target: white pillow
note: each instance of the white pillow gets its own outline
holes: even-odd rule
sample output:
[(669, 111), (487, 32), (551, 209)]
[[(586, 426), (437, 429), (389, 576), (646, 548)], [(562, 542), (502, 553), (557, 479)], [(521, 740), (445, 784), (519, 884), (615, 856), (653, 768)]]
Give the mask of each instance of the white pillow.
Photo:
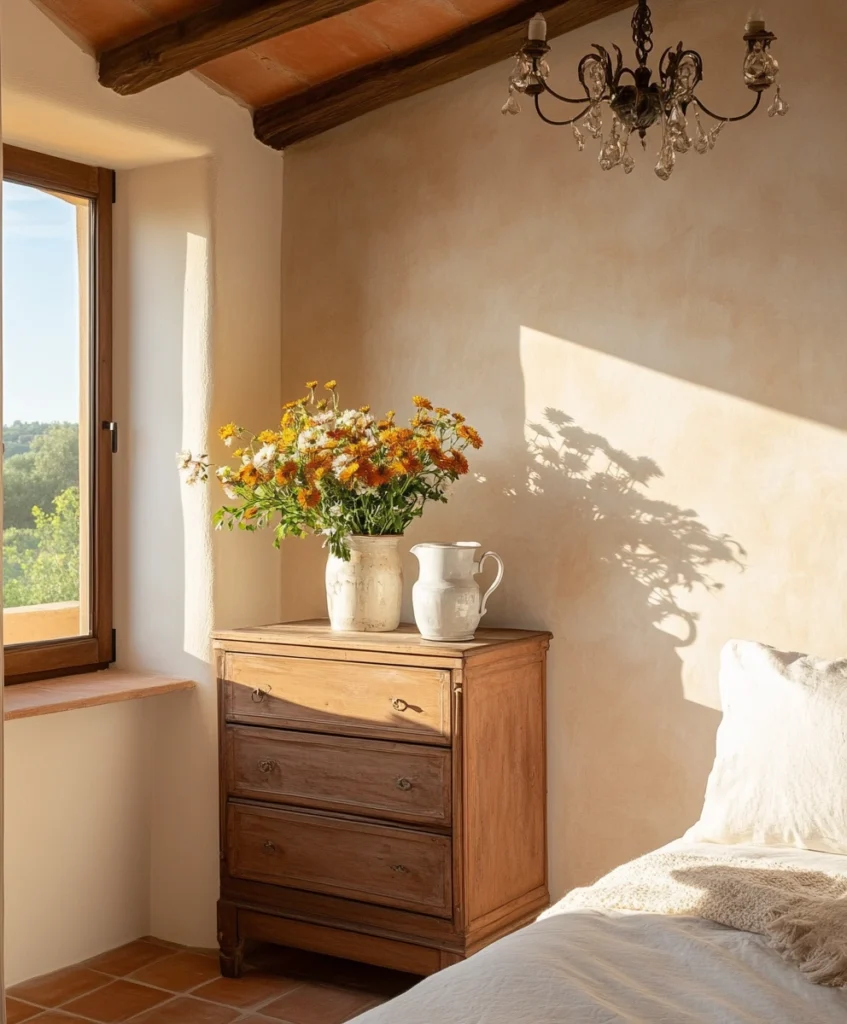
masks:
[(792, 847), (847, 855), (847, 660), (827, 661), (808, 655), (782, 652), (755, 642), (732, 640), (724, 647), (721, 659), (720, 690), (724, 716), (718, 730), (716, 756), (708, 782), (701, 819), (686, 835), (686, 839), (727, 844), (750, 844)]

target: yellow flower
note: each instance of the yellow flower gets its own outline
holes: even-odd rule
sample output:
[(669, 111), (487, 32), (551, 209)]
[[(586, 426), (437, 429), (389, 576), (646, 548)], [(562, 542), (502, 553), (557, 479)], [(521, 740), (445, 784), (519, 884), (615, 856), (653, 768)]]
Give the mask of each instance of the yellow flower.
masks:
[(414, 405), (421, 409), (433, 409), (432, 404), (429, 399), (419, 395), (415, 395), (412, 399)]
[(319, 399), (316, 404), (316, 408), (321, 411), (326, 409), (328, 404), (326, 399)]
[(239, 458), (243, 456), (245, 452), (243, 448), (239, 448), (234, 450), (233, 455), (234, 458)]
[(291, 410), (302, 404), (302, 398), (297, 400), (291, 401), (286, 403), (282, 406), (283, 410)]
[(359, 469), (359, 463), (354, 461), (350, 463), (338, 473), (338, 478), (340, 482), (345, 483), (352, 479), (356, 474)]
[(234, 422), (230, 422), (219, 429), (218, 433), (220, 439), (225, 441), (230, 440), (238, 434), (239, 432), (238, 428)]
[(257, 435), (257, 440), (263, 445), (274, 444), (278, 441), (278, 437), (275, 432), (268, 430), (264, 430)]
[(439, 416), (446, 416), (450, 414), (450, 410), (444, 407), (435, 407), (434, 412)]
[(361, 406), (359, 411), (364, 414), (366, 414), (370, 412), (371, 406), (367, 404)]
[(326, 390), (333, 391), (337, 388), (337, 381), (333, 379), (327, 382), (326, 382), (324, 386)]
[(296, 430), (295, 430), (290, 427), (286, 427), (279, 436), (278, 440), (280, 445), (284, 448), (289, 447), (294, 443), (298, 435)]
[(305, 386), (310, 390), (314, 391), (318, 386), (318, 381), (317, 380), (311, 381), (306, 382)]

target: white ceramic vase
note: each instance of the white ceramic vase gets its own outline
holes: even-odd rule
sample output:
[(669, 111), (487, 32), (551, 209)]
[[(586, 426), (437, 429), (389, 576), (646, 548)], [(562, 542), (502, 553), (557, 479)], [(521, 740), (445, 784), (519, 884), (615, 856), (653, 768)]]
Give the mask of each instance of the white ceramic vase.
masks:
[[(420, 562), (420, 577), (413, 587), (413, 606), (416, 623), (423, 639), (437, 641), (465, 641), (472, 640), (481, 618), (485, 613), (488, 598), (502, 580), (505, 565), (499, 555), (488, 550), (477, 562), (474, 557), (481, 546), (475, 542), (459, 542), (450, 544), (426, 543), (417, 545), (411, 549)], [(489, 557), (498, 563), (498, 571), (495, 581), (482, 597), (475, 578)]]
[(351, 553), (350, 561), (346, 561), (330, 554), (326, 569), (327, 606), (331, 627), (333, 631), (364, 631), (385, 632), (395, 630), (400, 622), (403, 584), (401, 559), (399, 549), (400, 536), (350, 536), (348, 540)]

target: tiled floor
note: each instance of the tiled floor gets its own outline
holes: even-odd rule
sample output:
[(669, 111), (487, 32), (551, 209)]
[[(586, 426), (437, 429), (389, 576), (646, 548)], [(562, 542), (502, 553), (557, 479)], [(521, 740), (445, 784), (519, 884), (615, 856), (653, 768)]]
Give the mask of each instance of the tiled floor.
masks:
[(178, 947), (153, 938), (143, 938), (79, 965), (11, 987), (7, 995), (7, 1024), (71, 1024), (78, 1021), (105, 1024), (277, 1024), (340, 1024), (409, 988), (418, 980), (415, 976), (277, 947), (266, 947), (253, 954), (242, 978), (234, 980), (220, 977), (216, 952)]

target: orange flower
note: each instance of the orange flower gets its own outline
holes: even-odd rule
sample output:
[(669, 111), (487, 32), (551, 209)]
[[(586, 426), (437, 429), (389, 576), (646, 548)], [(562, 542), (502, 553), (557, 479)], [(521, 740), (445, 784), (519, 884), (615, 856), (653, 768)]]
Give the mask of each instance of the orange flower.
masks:
[(247, 463), (238, 470), (237, 477), (240, 482), (252, 487), (257, 485), (261, 479), (260, 473), (252, 463)]
[(404, 454), (391, 463), (391, 469), (394, 475), (407, 475), (412, 476), (420, 472), (423, 467), (421, 462), (414, 454)]
[(419, 452), (440, 452), (441, 448), (439, 440), (433, 433), (427, 433), (416, 438), (415, 445)]
[(275, 476), (276, 483), (280, 486), (286, 486), (293, 481), (296, 476), (298, 468), (297, 463), (293, 461), (288, 461), (277, 469)]
[(394, 475), (390, 466), (374, 466), (370, 479), (370, 486), (377, 487), (382, 486), (390, 482)]
[(469, 469), (468, 461), (464, 454), (452, 448), (449, 454), (452, 456), (454, 464), (454, 469), (459, 475), (463, 475), (467, 473)]
[(314, 488), (302, 489), (302, 488), (297, 491), (297, 501), (304, 509), (311, 508), (318, 504), (321, 496), (318, 490)]
[(453, 418), (456, 423), (462, 423), (465, 421), (465, 417), (459, 413), (453, 413)]
[(435, 407), (434, 412), (439, 416), (446, 416), (450, 414), (450, 410), (444, 407)]
[(244, 515), (244, 520), (249, 520), (255, 518), (259, 511), (255, 507), (251, 507), (246, 509)]
[(475, 449), (480, 449), (483, 445), (483, 441), (479, 434), (474, 428), (462, 423), (457, 428), (457, 434), (464, 439)]
[(430, 410), (434, 407), (429, 399), (419, 395), (415, 395), (412, 399), (414, 405), (421, 409), (426, 409)]

